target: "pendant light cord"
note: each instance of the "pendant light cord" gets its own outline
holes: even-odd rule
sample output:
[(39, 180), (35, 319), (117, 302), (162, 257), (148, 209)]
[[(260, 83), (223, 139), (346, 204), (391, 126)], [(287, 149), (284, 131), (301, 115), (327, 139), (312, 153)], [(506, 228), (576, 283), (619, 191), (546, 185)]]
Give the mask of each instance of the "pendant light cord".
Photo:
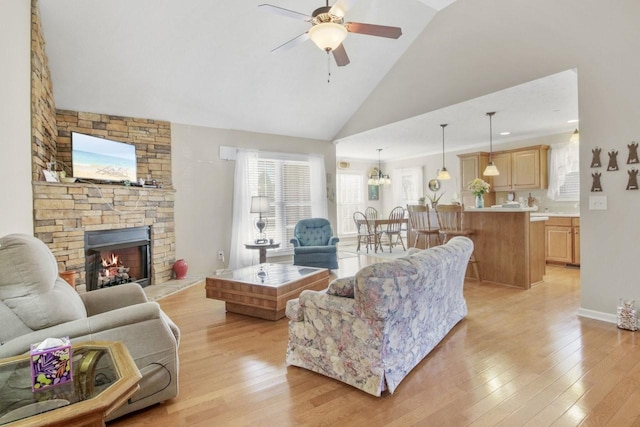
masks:
[(492, 164), (492, 116), (496, 113), (494, 112), (489, 112), (485, 113), (489, 116), (490, 122), (490, 164)]

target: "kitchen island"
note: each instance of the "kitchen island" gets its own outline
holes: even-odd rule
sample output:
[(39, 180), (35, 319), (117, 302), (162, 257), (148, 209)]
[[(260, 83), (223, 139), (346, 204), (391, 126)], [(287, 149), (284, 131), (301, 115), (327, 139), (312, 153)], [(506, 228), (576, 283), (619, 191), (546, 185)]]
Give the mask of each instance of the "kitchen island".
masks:
[(532, 208), (466, 208), (464, 212), (464, 228), (472, 229), (474, 233), (471, 237), (475, 246), (474, 251), (480, 274), (481, 280), (517, 287), (523, 289), (529, 289), (532, 285), (542, 281), (545, 271), (545, 221), (549, 218), (542, 216), (531, 217)]

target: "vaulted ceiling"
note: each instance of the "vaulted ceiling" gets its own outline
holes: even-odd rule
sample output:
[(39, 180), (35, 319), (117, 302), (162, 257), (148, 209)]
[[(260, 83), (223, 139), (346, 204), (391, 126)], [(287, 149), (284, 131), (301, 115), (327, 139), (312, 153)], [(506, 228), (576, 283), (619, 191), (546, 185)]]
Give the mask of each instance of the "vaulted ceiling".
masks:
[[(261, 2), (207, 0), (176, 1), (172, 0), (39, 0), (40, 10), (57, 108), (150, 118), (185, 124), (333, 141), (343, 127), (411, 44), (423, 31), (437, 12), (456, 0), (337, 0), (350, 5), (345, 20), (401, 27), (403, 35), (397, 40), (351, 33), (343, 43), (352, 63), (338, 68), (333, 59), (309, 41), (290, 49), (270, 52), (276, 47), (308, 30), (310, 23), (267, 12), (258, 6)], [(336, 152), (343, 157), (376, 158), (376, 151), (364, 152), (358, 142), (367, 141), (382, 144), (391, 139), (398, 142), (398, 131), (408, 143), (406, 151), (398, 151), (395, 157), (411, 157), (422, 140), (433, 138), (440, 145), (439, 113), (430, 117), (416, 118), (339, 140)], [(307, 14), (325, 4), (316, 0), (269, 0), (273, 5)], [(461, 143), (487, 139), (486, 125), (461, 138)], [(468, 107), (449, 111), (450, 116), (469, 114)], [(423, 130), (435, 124), (433, 136)], [(471, 120), (483, 122), (483, 116)]]

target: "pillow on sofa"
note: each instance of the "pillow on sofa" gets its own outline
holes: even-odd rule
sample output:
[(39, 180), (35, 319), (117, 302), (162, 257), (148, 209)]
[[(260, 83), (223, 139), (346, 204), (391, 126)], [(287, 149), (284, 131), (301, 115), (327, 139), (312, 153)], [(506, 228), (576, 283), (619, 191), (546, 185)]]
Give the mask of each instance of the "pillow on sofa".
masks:
[(355, 277), (351, 276), (352, 277), (348, 277), (340, 278), (336, 279), (331, 282), (327, 290), (327, 294), (337, 296), (343, 297), (354, 298)]

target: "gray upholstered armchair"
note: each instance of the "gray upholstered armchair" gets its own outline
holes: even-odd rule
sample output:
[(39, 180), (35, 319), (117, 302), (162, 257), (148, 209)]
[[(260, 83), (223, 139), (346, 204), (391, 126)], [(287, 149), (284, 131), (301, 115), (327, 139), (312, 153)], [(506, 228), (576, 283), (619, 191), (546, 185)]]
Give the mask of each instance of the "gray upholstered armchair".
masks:
[(294, 247), (294, 265), (298, 265), (334, 269), (338, 269), (337, 254), (337, 244), (340, 238), (332, 236), (332, 231), (330, 223), (326, 218), (312, 218), (300, 220), (296, 225), (294, 231), (294, 236), (290, 241)]
[[(139, 389), (125, 404), (110, 415), (112, 419), (132, 411), (175, 397), (178, 392), (178, 348), (180, 332), (176, 325), (164, 314), (156, 302), (148, 302), (144, 292), (138, 284), (127, 284), (79, 294), (68, 284), (58, 277), (58, 267), (54, 256), (43, 242), (29, 235), (15, 234), (0, 238), (0, 344), (0, 357), (4, 358), (28, 352), (31, 344), (40, 342), (47, 338), (70, 337), (72, 343), (92, 340), (111, 341), (122, 341), (129, 351), (142, 375)], [(0, 377), (0, 388), (5, 387)]]

